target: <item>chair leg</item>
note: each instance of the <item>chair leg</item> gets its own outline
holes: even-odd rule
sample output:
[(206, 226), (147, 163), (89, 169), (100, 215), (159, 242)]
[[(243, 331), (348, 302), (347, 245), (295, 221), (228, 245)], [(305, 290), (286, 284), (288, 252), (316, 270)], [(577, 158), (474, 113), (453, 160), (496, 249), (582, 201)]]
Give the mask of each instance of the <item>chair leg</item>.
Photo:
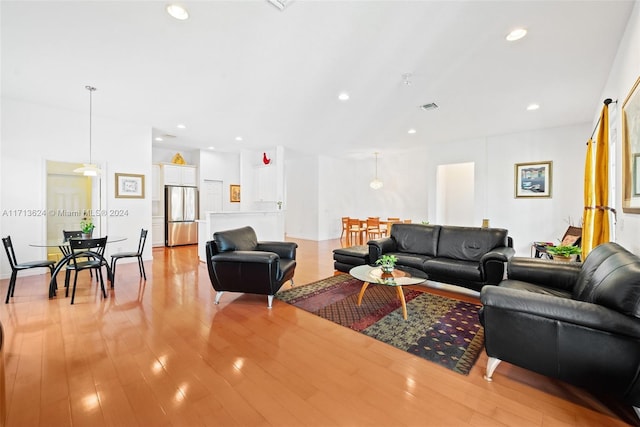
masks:
[(272, 308), (272, 304), (274, 297), (274, 295), (268, 295), (268, 308), (270, 309)]
[(216, 305), (219, 304), (220, 299), (223, 293), (223, 291), (218, 291), (216, 294), (215, 300), (214, 302)]
[(487, 364), (486, 374), (484, 375), (484, 379), (489, 382), (493, 381), (492, 380), (492, 376), (495, 370), (499, 364), (500, 364), (501, 360), (493, 357), (489, 357)]
[(113, 288), (115, 284), (115, 275), (117, 263), (117, 260), (120, 258), (114, 258), (113, 260), (112, 258), (111, 273), (111, 288)]
[(8, 289), (7, 290), (7, 294), (5, 302), (6, 305), (9, 301), (9, 300), (13, 293), (13, 289), (15, 286), (15, 284), (17, 276), (17, 271), (13, 271), (11, 277)]
[(138, 261), (141, 274), (145, 281), (147, 279), (143, 261), (142, 258), (142, 256), (138, 256)]
[(69, 295), (69, 286), (70, 274), (70, 270), (66, 270), (65, 275), (65, 297), (68, 297)]
[(17, 270), (15, 273), (15, 278), (13, 273), (12, 272), (12, 277), (14, 277), (11, 284), (11, 297), (14, 297), (15, 287), (16, 287), (17, 275)]
[[(73, 289), (72, 293), (71, 304), (73, 305), (74, 303), (76, 291), (77, 279), (77, 272), (76, 270), (74, 277)], [(67, 296), (68, 294), (68, 286), (67, 288)]]
[(103, 298), (106, 298), (107, 297), (103, 278), (102, 269), (101, 267), (97, 269), (96, 277), (97, 276), (99, 276), (99, 280), (103, 296)]

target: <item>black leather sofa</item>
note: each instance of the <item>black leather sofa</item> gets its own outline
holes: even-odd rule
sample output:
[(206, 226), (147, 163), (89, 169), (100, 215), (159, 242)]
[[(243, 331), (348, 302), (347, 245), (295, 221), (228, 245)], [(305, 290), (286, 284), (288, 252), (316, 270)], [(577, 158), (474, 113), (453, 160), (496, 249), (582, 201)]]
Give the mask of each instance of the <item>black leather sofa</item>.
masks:
[(414, 268), (426, 272), (430, 280), (448, 283), (466, 287), (478, 291), (487, 284), (497, 284), (503, 279), (505, 264), (515, 253), (507, 229), (413, 224), (393, 224), (389, 237), (369, 241), (369, 259), (372, 264), (383, 254), (395, 255), (398, 260), (397, 264)]
[(255, 232), (251, 226), (214, 233), (213, 240), (206, 242), (206, 258), (209, 275), (213, 287), (216, 292), (215, 302), (217, 305), (223, 292), (238, 292), (268, 295), (268, 308), (271, 308), (274, 295), (287, 280), (293, 280), (296, 263), (296, 252), (297, 244), (292, 242), (259, 242)]
[(620, 399), (636, 408), (640, 407), (640, 258), (615, 243), (605, 243), (594, 248), (582, 263), (564, 263), (538, 259), (513, 257), (508, 264), (508, 279), (495, 286), (485, 286), (481, 292), (482, 309), (479, 317), (484, 327), (486, 352), (489, 357), (485, 379), (490, 381), (497, 366), (503, 360), (518, 366), (589, 389), (595, 393)]

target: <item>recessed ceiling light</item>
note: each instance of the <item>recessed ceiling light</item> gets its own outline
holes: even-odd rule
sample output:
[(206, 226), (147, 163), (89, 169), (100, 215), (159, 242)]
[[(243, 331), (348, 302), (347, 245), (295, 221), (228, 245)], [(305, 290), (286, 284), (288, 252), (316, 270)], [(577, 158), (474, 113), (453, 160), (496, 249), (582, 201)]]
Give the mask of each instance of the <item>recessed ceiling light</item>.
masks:
[(242, 141), (244, 139), (240, 136), (238, 136), (234, 138), (236, 139), (234, 140), (238, 141)]
[(408, 132), (410, 134), (415, 134), (416, 132), (416, 130), (412, 128), (413, 129), (409, 129)]
[(343, 92), (339, 94), (338, 99), (342, 101), (346, 101), (350, 99), (349, 93)]
[(163, 138), (159, 137), (157, 137), (156, 136), (155, 141), (163, 141)]
[(513, 30), (506, 36), (506, 40), (509, 41), (514, 41), (518, 40), (522, 38), (527, 34), (527, 30), (523, 28), (518, 28)]
[(212, 146), (209, 146), (208, 148), (209, 150), (213, 150), (216, 148)]
[(535, 103), (531, 103), (533, 104), (529, 104), (526, 109), (529, 111), (531, 111), (538, 110), (540, 107), (540, 105)]
[(166, 5), (166, 10), (169, 15), (178, 20), (185, 20), (189, 18), (189, 15), (187, 10), (183, 6), (176, 4), (171, 4), (167, 6)]
[(179, 124), (178, 123), (177, 128), (181, 129), (185, 129), (187, 127), (183, 124)]

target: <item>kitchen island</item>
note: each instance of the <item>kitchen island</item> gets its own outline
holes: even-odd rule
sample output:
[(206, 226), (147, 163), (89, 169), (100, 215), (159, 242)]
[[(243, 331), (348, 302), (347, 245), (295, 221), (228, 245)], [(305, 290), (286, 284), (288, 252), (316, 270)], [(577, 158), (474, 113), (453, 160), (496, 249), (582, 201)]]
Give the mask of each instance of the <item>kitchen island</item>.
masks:
[(255, 230), (257, 237), (259, 241), (284, 241), (285, 236), (284, 221), (284, 210), (278, 210), (276, 211), (247, 211), (225, 212), (205, 212), (204, 218), (199, 220), (198, 231), (198, 254), (200, 261), (206, 262), (206, 242), (212, 240), (214, 232), (250, 226)]

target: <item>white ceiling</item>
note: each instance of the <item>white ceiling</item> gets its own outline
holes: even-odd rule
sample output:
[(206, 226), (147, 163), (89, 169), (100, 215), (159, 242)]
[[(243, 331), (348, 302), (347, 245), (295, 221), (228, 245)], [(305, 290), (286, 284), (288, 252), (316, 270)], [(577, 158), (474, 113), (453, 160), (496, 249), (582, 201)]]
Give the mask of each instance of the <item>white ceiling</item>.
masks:
[[(94, 115), (151, 126), (156, 134), (172, 134), (171, 147), (213, 147), (224, 151), (280, 145), (303, 152), (349, 155), (410, 149), (431, 144), (592, 121), (601, 104), (601, 93), (634, 1), (325, 1), (293, 0), (283, 12), (264, 0), (203, 1), (183, 2), (191, 13), (188, 21), (177, 21), (167, 15), (163, 1), (45, 1), (1, 1), (2, 96), (78, 111), (88, 111), (87, 83), (98, 88), (93, 97)], [(528, 37), (516, 42), (505, 42), (505, 35), (516, 26), (528, 28)], [(419, 105), (435, 101), (440, 109), (424, 112)], [(348, 103), (336, 99), (342, 90), (351, 94)], [(532, 101), (542, 107), (533, 113), (525, 109)], [(403, 83), (404, 73), (412, 73), (410, 86)], [(175, 128), (183, 122), (187, 129)]]

